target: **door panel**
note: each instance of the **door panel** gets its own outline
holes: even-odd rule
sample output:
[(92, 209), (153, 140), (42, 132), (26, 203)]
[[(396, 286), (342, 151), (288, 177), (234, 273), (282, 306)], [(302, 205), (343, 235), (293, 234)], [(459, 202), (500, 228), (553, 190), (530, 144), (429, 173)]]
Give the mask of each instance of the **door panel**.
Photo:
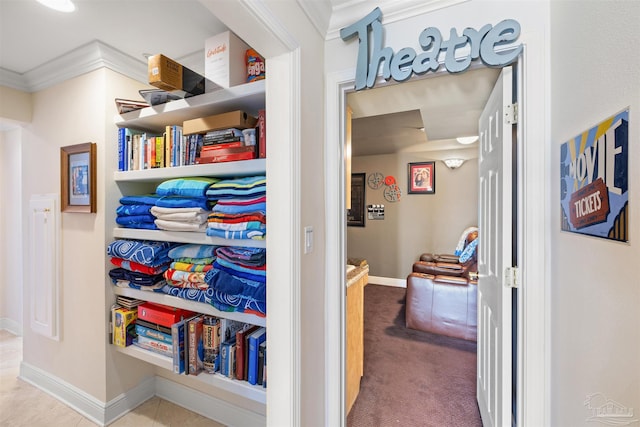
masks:
[(512, 103), (512, 68), (508, 67), (503, 69), (479, 121), (480, 137), (479, 172), (480, 176), (479, 213), (479, 224), (480, 242), (478, 254), (478, 317), (477, 398), (484, 426), (510, 426), (511, 400), (511, 289), (505, 282), (505, 269), (511, 267), (512, 239), (512, 124), (506, 124), (505, 107)]

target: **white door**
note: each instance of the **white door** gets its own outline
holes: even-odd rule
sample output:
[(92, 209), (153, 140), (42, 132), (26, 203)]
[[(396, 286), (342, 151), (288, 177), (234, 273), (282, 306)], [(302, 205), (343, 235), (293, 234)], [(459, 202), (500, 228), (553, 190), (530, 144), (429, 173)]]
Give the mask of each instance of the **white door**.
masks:
[(505, 270), (512, 265), (512, 126), (505, 111), (512, 102), (512, 67), (503, 68), (479, 121), (480, 137), (479, 171), (480, 179), (479, 210), (479, 231), (480, 239), (478, 253), (478, 336), (477, 359), (477, 398), (484, 426), (511, 426), (511, 366), (512, 334), (511, 289), (505, 281)]

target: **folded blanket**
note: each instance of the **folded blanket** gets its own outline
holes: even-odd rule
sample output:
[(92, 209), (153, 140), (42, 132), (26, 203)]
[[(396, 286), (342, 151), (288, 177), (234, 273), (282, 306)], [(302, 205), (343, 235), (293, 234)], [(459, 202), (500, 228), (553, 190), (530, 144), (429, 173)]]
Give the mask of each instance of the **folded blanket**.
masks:
[(206, 273), (202, 272), (192, 272), (182, 271), (173, 269), (169, 269), (164, 272), (164, 279), (171, 280), (180, 282), (205, 283), (204, 278)]
[(206, 229), (206, 223), (191, 223), (176, 221), (169, 221), (160, 219), (156, 219), (154, 222), (157, 228), (168, 231), (183, 231), (204, 232)]
[(193, 272), (206, 272), (213, 268), (212, 261), (213, 263), (213, 257), (211, 263), (203, 264), (199, 264), (183, 262), (179, 262), (175, 261), (170, 264), (169, 268), (176, 270), (182, 271)]
[(165, 181), (159, 184), (156, 189), (156, 193), (160, 196), (171, 196), (198, 197), (204, 197), (210, 186), (218, 181), (218, 179), (206, 177), (189, 177), (185, 178), (176, 178)]
[(221, 199), (218, 202), (218, 204), (225, 205), (247, 205), (266, 202), (266, 196), (262, 195), (263, 196), (251, 197), (236, 197)]
[(250, 213), (257, 212), (262, 214), (266, 214), (266, 203), (258, 203), (247, 205), (222, 205), (218, 203), (212, 208), (212, 212), (217, 213), (233, 214)]
[(212, 228), (207, 227), (206, 232), (207, 236), (224, 238), (225, 239), (242, 239), (263, 240), (265, 237), (265, 230), (251, 230), (239, 231), (219, 230)]
[(166, 284), (161, 290), (166, 294), (182, 298), (187, 300), (206, 303), (223, 312), (241, 312), (249, 314), (253, 314), (264, 318), (266, 314), (266, 303), (257, 301), (252, 299), (232, 296), (227, 295), (219, 291), (208, 288), (204, 290), (197, 289), (173, 287)]
[(174, 262), (177, 262), (190, 264), (201, 265), (212, 264), (215, 259), (215, 257), (205, 257), (201, 258), (185, 257), (180, 257), (176, 258), (172, 258)]
[(164, 280), (163, 274), (154, 275), (150, 275), (142, 273), (127, 270), (123, 268), (117, 268), (109, 271), (109, 275), (113, 282), (117, 280), (125, 280), (139, 286), (150, 286), (155, 285), (159, 282)]
[(204, 222), (203, 217), (205, 221), (210, 212), (199, 207), (173, 208), (154, 206), (150, 208), (150, 213), (157, 218), (166, 220), (170, 220), (188, 222)]
[(254, 274), (250, 272), (236, 268), (228, 267), (232, 264), (228, 263), (226, 266), (221, 264), (220, 260), (216, 260), (213, 265), (215, 270), (217, 269), (227, 273), (237, 278), (245, 279), (264, 284), (266, 281), (266, 276), (264, 275)]
[(239, 196), (250, 197), (256, 197), (266, 194), (266, 176), (255, 176), (253, 177), (248, 177), (233, 179), (222, 180), (212, 185), (206, 192), (207, 197), (215, 199), (230, 198)]
[(152, 206), (156, 204), (157, 200), (161, 197), (156, 194), (145, 194), (141, 195), (134, 195), (124, 196), (120, 198), (119, 202), (123, 205), (148, 205)]
[(255, 212), (251, 212), (242, 214), (233, 214), (213, 212), (209, 214), (208, 219), (209, 223), (210, 222), (238, 223), (243, 222), (254, 221), (258, 221), (266, 224), (266, 217), (264, 213)]
[(233, 223), (219, 222), (212, 221), (207, 224), (208, 227), (220, 230), (240, 231), (245, 230), (256, 230), (265, 229), (266, 225), (258, 221), (253, 221)]
[(153, 223), (156, 218), (152, 215), (149, 214), (145, 215), (136, 215), (116, 216), (116, 222), (120, 225), (126, 226), (126, 225), (146, 223)]
[(206, 273), (205, 280), (212, 289), (219, 291), (230, 296), (234, 296), (251, 299), (262, 302), (266, 302), (266, 284), (232, 275), (222, 270), (215, 268)]
[(185, 281), (171, 280), (167, 279), (166, 282), (169, 286), (180, 288), (200, 289), (204, 290), (209, 288), (209, 285), (205, 282), (193, 282)]
[(170, 262), (168, 255), (169, 250), (177, 245), (171, 242), (148, 241), (140, 240), (118, 239), (108, 245), (107, 250), (107, 255), (127, 260), (154, 267)]
[(158, 198), (154, 206), (172, 208), (180, 208), (199, 207), (206, 210), (210, 210), (210, 207), (215, 204), (209, 200), (205, 197), (192, 197), (170, 196), (164, 196)]
[(173, 248), (169, 251), (168, 256), (173, 259), (184, 258), (184, 257), (195, 258), (210, 258), (215, 256), (216, 246), (212, 245), (188, 244), (184, 244)]
[(124, 223), (119, 223), (117, 218), (116, 217), (116, 222), (123, 228), (139, 229), (143, 229), (158, 230), (158, 229), (157, 225), (153, 222), (139, 222), (121, 221)]
[(164, 264), (159, 266), (153, 267), (147, 266), (133, 261), (125, 260), (121, 258), (111, 257), (110, 261), (115, 266), (123, 268), (127, 270), (138, 272), (151, 275), (161, 274), (168, 269), (168, 264)]
[(231, 262), (242, 263), (242, 265), (261, 266), (266, 264), (266, 250), (263, 248), (237, 247), (227, 246), (222, 246), (217, 248), (215, 252), (216, 256)]
[(227, 270), (233, 274), (233, 272), (245, 272), (253, 277), (246, 277), (254, 280), (264, 282), (264, 278), (266, 277), (266, 264), (259, 267), (242, 265), (240, 262), (234, 261), (230, 261), (219, 256), (214, 263), (213, 266), (217, 268), (220, 267), (226, 268)]
[(150, 211), (153, 205), (141, 204), (128, 204), (119, 206), (116, 210), (116, 216), (124, 216), (145, 215), (151, 215)]

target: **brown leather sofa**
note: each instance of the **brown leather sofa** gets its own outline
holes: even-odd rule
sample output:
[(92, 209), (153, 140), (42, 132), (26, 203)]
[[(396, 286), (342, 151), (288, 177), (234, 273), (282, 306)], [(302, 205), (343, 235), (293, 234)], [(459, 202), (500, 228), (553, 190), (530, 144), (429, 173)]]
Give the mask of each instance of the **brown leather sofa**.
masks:
[(444, 254), (446, 255), (422, 254), (419, 261), (413, 263), (412, 272), (435, 275), (457, 276), (475, 279), (477, 272), (477, 259), (475, 255), (465, 263), (459, 263), (459, 256)]
[(473, 341), (477, 341), (477, 282), (464, 277), (442, 276), (431, 275), (413, 272), (407, 278), (406, 305), (405, 311), (406, 317), (406, 327), (409, 328)]

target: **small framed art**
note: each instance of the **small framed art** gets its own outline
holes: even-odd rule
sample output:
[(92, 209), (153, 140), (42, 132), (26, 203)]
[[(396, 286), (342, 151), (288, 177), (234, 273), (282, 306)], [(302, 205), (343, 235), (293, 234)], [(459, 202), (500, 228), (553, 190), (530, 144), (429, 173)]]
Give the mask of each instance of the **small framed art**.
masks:
[(96, 143), (84, 143), (70, 146), (61, 147), (60, 151), (61, 171), (61, 210), (64, 212), (93, 213), (97, 212), (96, 207)]
[(424, 162), (408, 163), (408, 194), (435, 194), (435, 162), (431, 161), (429, 162)]

